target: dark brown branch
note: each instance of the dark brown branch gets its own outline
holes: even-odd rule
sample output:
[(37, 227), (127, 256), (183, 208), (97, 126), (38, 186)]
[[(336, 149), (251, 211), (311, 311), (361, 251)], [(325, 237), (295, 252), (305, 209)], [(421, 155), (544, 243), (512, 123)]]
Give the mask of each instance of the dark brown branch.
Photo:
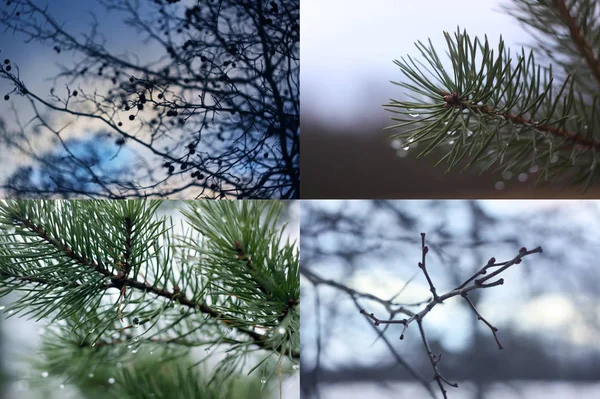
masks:
[(46, 242), (63, 253), (63, 254), (82, 265), (97, 271), (104, 276), (111, 277), (112, 273), (104, 267), (101, 263), (97, 263), (88, 259), (86, 256), (75, 253), (69, 246), (63, 243), (58, 239), (50, 235), (40, 226), (33, 223), (30, 219), (22, 218), (16, 215), (14, 216), (14, 221), (23, 227), (36, 234)]
[[(280, 350), (268, 341), (268, 337), (246, 328), (238, 326), (231, 326), (227, 316), (213, 309), (204, 303), (197, 302), (189, 299), (181, 292), (171, 292), (163, 288), (153, 286), (147, 283), (128, 278), (122, 272), (115, 276), (102, 266), (101, 260), (96, 263), (89, 260), (84, 256), (76, 253), (69, 247), (47, 233), (42, 227), (37, 225), (28, 219), (21, 218), (16, 214), (13, 220), (22, 226), (33, 232), (49, 244), (58, 249), (72, 259), (84, 266), (89, 267), (103, 275), (111, 278), (111, 284), (101, 285), (101, 289), (116, 288), (120, 290), (124, 287), (130, 287), (156, 295), (170, 300), (179, 302), (180, 304), (199, 311), (212, 317), (224, 323), (250, 338), (256, 346), (268, 350)], [(16, 279), (40, 284), (55, 285), (55, 283), (44, 280), (23, 276), (10, 276)], [(64, 284), (58, 286), (69, 287), (77, 287), (76, 283)], [(300, 354), (297, 352), (293, 352), (291, 357), (299, 358)]]
[(422, 251), (422, 260), (418, 265), (423, 272), (426, 278), (429, 285), (430, 290), (433, 296), (433, 300), (437, 302), (439, 301), (439, 296), (438, 296), (434, 285), (427, 271), (426, 266), (426, 256), (429, 250), (429, 249), (425, 244), (425, 233), (421, 233)]
[(244, 261), (247, 267), (249, 274), (256, 284), (258, 289), (265, 294), (268, 298), (272, 298), (273, 296), (272, 292), (265, 286), (263, 282), (259, 281), (256, 275), (256, 270), (253, 264), (249, 255), (243, 248), (240, 242), (236, 240), (234, 244), (237, 255), (237, 259)]
[(565, 0), (553, 0), (554, 6), (560, 17), (566, 25), (569, 30), (572, 40), (579, 52), (583, 57), (597, 82), (600, 86), (600, 61), (594, 53), (593, 49), (584, 36), (581, 28), (574, 17), (571, 15)]
[(465, 299), (477, 317), (477, 319), (483, 322), (489, 327), (492, 332), (497, 344), (499, 349), (502, 350), (503, 348), (498, 338), (497, 333), (498, 329), (490, 323), (478, 312), (470, 298), (469, 298), (467, 293), (462, 294), (462, 295)]
[[(322, 278), (307, 268), (304, 267), (300, 269), (301, 274), (309, 280), (315, 285), (323, 284), (334, 287), (345, 292), (353, 297), (360, 297), (365, 299), (374, 301), (384, 306), (389, 313), (394, 315), (400, 313), (404, 314), (408, 316), (413, 316), (415, 313), (406, 307), (411, 306), (418, 306), (430, 300), (415, 303), (405, 304), (401, 304), (386, 300), (383, 299), (371, 294), (358, 291), (332, 280)], [(361, 309), (361, 313), (369, 314)]]
[[(439, 296), (426, 269), (425, 261), (428, 248), (425, 244), (425, 234), (421, 232), (422, 242), (422, 259), (418, 266), (422, 269), (434, 297), (420, 312), (411, 314), (408, 319), (396, 320), (383, 320), (376, 317), (373, 313), (369, 313), (360, 308), (360, 313), (365, 315), (373, 321), (373, 326), (378, 326), (381, 324), (403, 324), (403, 329), (399, 339), (403, 339), (406, 331), (408, 327), (413, 321), (417, 322), (422, 339), (434, 371), (434, 378), (439, 386), (445, 399), (447, 396), (443, 383), (457, 388), (458, 384), (450, 382), (441, 375), (438, 366), (441, 356), (435, 356), (431, 350), (422, 325), (422, 321), (426, 316), (438, 303), (442, 303), (448, 299), (457, 296), (462, 296), (467, 302), (473, 311), (476, 317), (488, 326), (492, 332), (499, 349), (504, 349), (499, 341), (497, 334), (498, 329), (489, 322), (478, 312), (473, 303), (468, 296), (468, 292), (478, 289), (482, 289), (489, 288), (504, 284), (503, 278), (490, 282), (489, 281), (505, 271), (513, 265), (521, 263), (523, 257), (536, 253), (541, 253), (543, 248), (537, 247), (532, 250), (528, 250), (523, 246), (514, 258), (508, 261), (497, 263), (495, 258), (491, 258), (485, 266), (453, 290)], [(492, 268), (496, 268), (494, 271), (488, 274), (488, 270)], [(479, 278), (477, 277), (484, 275), (484, 277)]]
[(537, 132), (549, 134), (575, 143), (583, 149), (598, 151), (600, 150), (600, 141), (593, 138), (584, 137), (575, 132), (559, 128), (550, 124), (542, 124), (530, 119), (520, 116), (515, 115), (507, 111), (503, 112), (487, 106), (483, 106), (475, 104), (465, 99), (454, 97), (459, 95), (456, 93), (449, 94), (443, 91), (441, 94), (446, 102), (445, 107), (449, 108), (468, 109), (474, 113), (478, 113), (497, 118), (501, 117), (517, 125), (533, 127)]
[(452, 383), (443, 376), (440, 371), (438, 367), (438, 363), (440, 362), (442, 356), (441, 354), (438, 356), (434, 355), (430, 347), (429, 343), (422, 325), (422, 319), (418, 318), (417, 322), (422, 340), (425, 347), (433, 369), (434, 371), (434, 380), (436, 380), (444, 398), (447, 398), (447, 392), (444, 387), (443, 383), (445, 383), (452, 387), (457, 388), (459, 383)]
[[(402, 306), (398, 309), (392, 310), (393, 303), (390, 301), (385, 301), (377, 297), (370, 294), (364, 294), (344, 285), (331, 280), (324, 279), (314, 273), (307, 268), (301, 267), (299, 272), (305, 277), (317, 288), (321, 284), (334, 287), (347, 294), (352, 300), (361, 313), (373, 319), (374, 316), (365, 312), (358, 302), (357, 298), (361, 297), (366, 299), (373, 300), (385, 306), (389, 310), (391, 314), (402, 313), (413, 315), (414, 313)], [(428, 382), (399, 355), (394, 347), (384, 335), (371, 323), (372, 327), (378, 334), (392, 353), (398, 363), (402, 365), (415, 379), (417, 379), (430, 394), (434, 398), (436, 398)], [(320, 338), (320, 333), (318, 337)]]

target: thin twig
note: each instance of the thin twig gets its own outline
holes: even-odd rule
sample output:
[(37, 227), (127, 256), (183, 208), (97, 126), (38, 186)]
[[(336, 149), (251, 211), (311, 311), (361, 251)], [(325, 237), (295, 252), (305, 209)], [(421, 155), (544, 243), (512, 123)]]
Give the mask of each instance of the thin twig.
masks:
[[(422, 241), (422, 258), (418, 265), (423, 272), (434, 298), (420, 312), (411, 314), (408, 319), (395, 320), (391, 318), (387, 320), (381, 319), (361, 308), (359, 312), (374, 321), (372, 326), (376, 327), (382, 324), (403, 324), (403, 329), (399, 339), (404, 339), (406, 330), (413, 321), (417, 322), (421, 337), (434, 371), (434, 379), (438, 384), (444, 398), (448, 398), (443, 383), (453, 387), (458, 387), (458, 383), (451, 383), (440, 372), (438, 365), (442, 355), (437, 356), (433, 354), (426, 336), (422, 323), (427, 314), (439, 303), (456, 296), (461, 296), (466, 300), (476, 317), (488, 326), (492, 332), (499, 349), (503, 349), (497, 335), (498, 329), (483, 317), (477, 310), (468, 295), (472, 290), (489, 288), (504, 284), (504, 278), (489, 282), (512, 266), (521, 263), (523, 257), (536, 253), (541, 253), (543, 248), (537, 247), (530, 251), (523, 246), (514, 258), (508, 261), (496, 263), (496, 259), (492, 257), (486, 265), (466, 280), (456, 288), (443, 295), (439, 296), (426, 268), (426, 256), (429, 250), (425, 243), (425, 233), (421, 233)], [(495, 268), (493, 272), (487, 274), (491, 268)]]

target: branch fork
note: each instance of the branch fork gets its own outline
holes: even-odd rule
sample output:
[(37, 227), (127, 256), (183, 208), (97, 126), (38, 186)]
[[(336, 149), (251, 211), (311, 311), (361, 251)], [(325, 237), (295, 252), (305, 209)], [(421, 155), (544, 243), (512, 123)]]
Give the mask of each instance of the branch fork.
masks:
[[(443, 295), (438, 295), (434, 284), (427, 270), (426, 259), (429, 249), (425, 242), (425, 233), (421, 233), (422, 260), (417, 265), (423, 272), (433, 296), (422, 311), (413, 314), (408, 319), (396, 320), (382, 320), (361, 308), (360, 313), (373, 321), (374, 327), (383, 324), (403, 324), (403, 329), (399, 338), (404, 339), (405, 333), (411, 323), (416, 321), (424, 345), (434, 372), (434, 379), (437, 383), (444, 397), (447, 398), (447, 392), (443, 384), (453, 387), (458, 387), (458, 383), (452, 383), (442, 375), (438, 367), (442, 355), (434, 355), (431, 349), (422, 324), (423, 320), (436, 305), (452, 297), (459, 296), (465, 300), (478, 320), (484, 323), (491, 331), (499, 350), (503, 349), (497, 334), (498, 329), (481, 315), (468, 295), (470, 291), (504, 285), (504, 277), (499, 279), (489, 282), (512, 266), (521, 263), (523, 257), (543, 251), (539, 246), (532, 250), (522, 247), (514, 258), (508, 261), (497, 263), (494, 257), (490, 258), (487, 264), (459, 286)], [(496, 269), (492, 272), (488, 273), (492, 268)]]

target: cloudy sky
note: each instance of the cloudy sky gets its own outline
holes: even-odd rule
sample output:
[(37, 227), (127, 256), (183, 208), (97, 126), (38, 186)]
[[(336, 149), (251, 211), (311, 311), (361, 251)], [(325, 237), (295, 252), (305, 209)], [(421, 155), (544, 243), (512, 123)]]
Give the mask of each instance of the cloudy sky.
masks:
[[(600, 313), (599, 297), (587, 298), (585, 293), (577, 300), (569, 289), (571, 281), (548, 281), (543, 291), (536, 295), (529, 296), (528, 272), (523, 268), (513, 268), (502, 274), (507, 282), (501, 289), (484, 291), (479, 310), (499, 327), (511, 326), (520, 331), (558, 337), (571, 344), (600, 348), (600, 342), (595, 331), (589, 327), (577, 304), (580, 299), (591, 300)], [(320, 277), (342, 282), (361, 292), (373, 294), (381, 298), (391, 298), (410, 280), (398, 301), (403, 303), (420, 302), (430, 296), (428, 284), (419, 271), (410, 274), (405, 267), (420, 257), (420, 247), (414, 250), (415, 258), (410, 260), (366, 255), (356, 262), (357, 269), (348, 280), (349, 267), (343, 261), (334, 257), (325, 257), (308, 266)], [(370, 365), (380, 363), (389, 353), (385, 345), (373, 345), (373, 333), (358, 317), (353, 303), (344, 296), (337, 296), (339, 291), (321, 286), (321, 303), (326, 304), (333, 300), (337, 304), (342, 323), (325, 323), (327, 333), (338, 338), (328, 339), (327, 354), (322, 360), (323, 367), (333, 369), (355, 364)], [(495, 234), (501, 234), (505, 229), (528, 228), (527, 220), (539, 212), (551, 210), (560, 216), (554, 222), (564, 226), (566, 238), (570, 228), (582, 228), (589, 240), (600, 239), (600, 231), (596, 225), (588, 223), (592, 209), (600, 210), (600, 202), (564, 201), (518, 201), (491, 200), (480, 202), (487, 214), (501, 220), (516, 216), (524, 222), (522, 227), (498, 225)], [(432, 309), (427, 322), (433, 336), (439, 339), (448, 350), (460, 351), (470, 346), (472, 337), (471, 324), (473, 313), (460, 301), (454, 300)], [(461, 247), (461, 243), (468, 242), (468, 232), (471, 227), (471, 215), (461, 201), (450, 201), (453, 218), (444, 219), (445, 226), (452, 234), (455, 247)], [(427, 211), (428, 201), (402, 201), (403, 208), (410, 214), (419, 215), (413, 230), (418, 237), (418, 231), (430, 231), (439, 216), (435, 212)], [(303, 319), (304, 364), (311, 370), (314, 360), (314, 342), (316, 331), (312, 314), (305, 312)], [(371, 208), (361, 201), (315, 201), (314, 206), (325, 210), (344, 209), (344, 214), (357, 215)], [(558, 243), (553, 239), (532, 234), (523, 245), (530, 249), (540, 245), (547, 251), (559, 251), (564, 242)], [(346, 241), (336, 234), (319, 236), (321, 249), (326, 252), (339, 250)], [(444, 274), (439, 268), (455, 266), (460, 269), (459, 265), (447, 265), (433, 257), (428, 263), (428, 268), (435, 276), (438, 286), (447, 286), (452, 283), (443, 280)], [(387, 237), (403, 236), (388, 224), (387, 230), (381, 230), (383, 213), (370, 215), (371, 228)], [(514, 250), (511, 246), (490, 244), (496, 258), (503, 261), (514, 258)], [(314, 287), (303, 279), (304, 309), (314, 309)], [(523, 260), (527, 268), (534, 268), (542, 263), (546, 266), (557, 267), (550, 262), (541, 262), (532, 256)], [(574, 265), (582, 262), (576, 250), (568, 254)], [(593, 248), (581, 246), (581, 251), (592, 255)], [(369, 302), (376, 312), (383, 309)], [(574, 280), (583, 281), (580, 276), (571, 276)], [(428, 238), (432, 244), (436, 239), (435, 235)], [(353, 345), (356, 341), (365, 342), (365, 345)], [(374, 244), (366, 238), (365, 246)], [(364, 307), (368, 301), (361, 301)]]
[[(139, 34), (124, 22), (124, 14), (115, 12), (109, 12), (97, 1), (60, 0), (46, 1), (42, 0), (35, 3), (41, 8), (47, 7), (48, 14), (68, 32), (82, 42), (91, 31), (92, 25), (97, 22), (97, 31), (108, 50), (120, 56), (132, 57), (142, 62), (150, 59), (158, 53), (152, 51), (153, 45), (141, 43)], [(61, 71), (61, 67), (70, 67), (80, 59), (80, 55), (65, 51), (58, 53), (53, 49), (54, 44), (30, 41), (22, 34), (2, 27), (0, 29), (0, 60), (8, 59), (20, 78), (30, 91), (47, 100), (50, 98), (50, 88), (54, 87), (56, 94), (64, 98), (67, 93), (67, 81), (54, 81), (53, 78)], [(19, 95), (11, 93), (13, 87), (11, 83), (5, 80), (0, 80), (0, 99), (6, 94), (11, 94), (9, 101), (0, 100), (0, 114), (10, 131), (19, 130), (18, 125), (24, 126), (26, 132), (30, 132), (34, 126), (31, 122), (34, 113), (29, 101)], [(60, 136), (66, 139), (94, 140), (93, 134), (106, 129), (104, 124), (86, 119), (76, 119), (66, 114), (48, 113), (44, 106), (38, 106), (38, 110), (55, 130), (63, 129)], [(0, 148), (0, 178), (10, 175), (16, 166), (28, 164), (32, 161), (15, 151)], [(58, 151), (52, 135), (46, 130), (42, 130), (42, 135), (37, 136), (30, 142), (39, 155), (53, 148)], [(141, 151), (129, 145), (113, 159), (112, 167), (118, 167), (132, 158), (132, 151)], [(119, 148), (110, 141), (96, 141), (96, 146), (103, 145), (102, 150), (108, 151), (111, 157), (117, 154)], [(14, 12), (18, 9), (14, 4), (7, 9)], [(77, 152), (77, 145), (72, 149)]]

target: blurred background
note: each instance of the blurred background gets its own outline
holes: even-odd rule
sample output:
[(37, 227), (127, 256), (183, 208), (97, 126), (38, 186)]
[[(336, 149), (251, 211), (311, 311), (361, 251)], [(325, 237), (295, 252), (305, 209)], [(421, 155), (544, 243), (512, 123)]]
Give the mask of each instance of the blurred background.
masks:
[(581, 197), (598, 198), (600, 188), (592, 188), (585, 193), (571, 189), (562, 189), (562, 184), (534, 188), (540, 173), (536, 168), (519, 175), (487, 172), (482, 175), (475, 169), (460, 173), (458, 169), (446, 174), (446, 165), (434, 166), (441, 157), (436, 153), (417, 159), (418, 150), (404, 151), (400, 143), (390, 140), (393, 131), (383, 131), (384, 127), (394, 124), (383, 107), (390, 99), (403, 100), (403, 89), (389, 82), (403, 80), (403, 75), (393, 61), (407, 55), (420, 58), (414, 42), (430, 40), (442, 58), (446, 47), (443, 31), (455, 32), (458, 25), (473, 37), (486, 35), (495, 47), (501, 34), (509, 49), (536, 43), (517, 21), (501, 8), (512, 4), (512, 0), (465, 0), (454, 2), (435, 0), (400, 2), (393, 0), (380, 0), (366, 3), (358, 0), (302, 0), (301, 17), (301, 83), (302, 87), (301, 122), (303, 133), (301, 144), (302, 198), (576, 198)]
[[(97, 385), (90, 384), (89, 392), (82, 390), (77, 386), (69, 383), (68, 376), (58, 376), (47, 373), (43, 376), (44, 353), (42, 349), (42, 340), (47, 331), (48, 321), (43, 319), (38, 322), (24, 318), (11, 316), (13, 312), (8, 310), (10, 304), (18, 300), (18, 296), (12, 294), (0, 299), (0, 399), (66, 399), (98, 398)], [(280, 223), (288, 222), (284, 235), (292, 241), (299, 239), (299, 227), (300, 207), (298, 201), (285, 201)], [(158, 210), (157, 217), (166, 216), (171, 217), (177, 233), (181, 233), (187, 228), (186, 219), (179, 211), (187, 207), (185, 201), (164, 201)], [(283, 375), (282, 393), (284, 398), (296, 399), (300, 397), (300, 373), (296, 372), (290, 376)], [(211, 372), (222, 358), (228, 346), (222, 345), (209, 352), (214, 354), (206, 362), (194, 367), (204, 367)], [(277, 376), (269, 379), (261, 393), (261, 398), (279, 398), (279, 381)], [(192, 360), (198, 361), (209, 356), (204, 348), (192, 348), (191, 353)], [(259, 370), (247, 376), (241, 376), (259, 381), (261, 377)], [(124, 367), (124, 363), (115, 358), (115, 368)], [(249, 359), (247, 369), (253, 366), (255, 359)], [(244, 397), (252, 397), (253, 392), (246, 392)], [(262, 353), (257, 355), (256, 359), (263, 360)], [(150, 346), (139, 351), (154, 350)], [(102, 397), (109, 397), (106, 392)], [(90, 379), (95, 376), (91, 372)]]
[[(504, 285), (470, 292), (469, 296), (482, 316), (499, 329), (498, 337), (505, 349), (499, 351), (489, 327), (477, 319), (465, 300), (453, 298), (432, 309), (423, 322), (433, 353), (443, 355), (439, 367), (444, 377), (459, 384), (458, 388), (446, 387), (451, 399), (573, 398), (588, 399), (600, 397), (600, 273), (598, 269), (600, 229), (595, 221), (600, 217), (600, 201), (410, 201), (374, 201), (304, 201), (301, 206), (302, 342), (301, 388), (303, 398), (433, 398), (421, 381), (432, 381), (433, 372), (416, 323), (409, 326), (404, 340), (398, 340), (403, 326), (391, 324), (379, 338), (386, 325), (374, 327), (372, 322), (359, 313), (358, 306), (385, 320), (389, 315), (386, 308), (368, 295), (387, 300), (397, 295), (394, 302), (408, 304), (429, 300), (431, 294), (425, 277), (417, 265), (421, 258), (421, 232), (425, 232), (428, 246), (427, 269), (440, 295), (460, 285), (495, 256), (498, 263), (513, 259), (521, 248), (543, 247), (543, 253), (530, 255), (503, 273)], [(443, 397), (436, 384), (431, 382), (435, 398)], [(357, 292), (354, 303), (349, 290)], [(425, 306), (409, 307), (416, 312)]]

